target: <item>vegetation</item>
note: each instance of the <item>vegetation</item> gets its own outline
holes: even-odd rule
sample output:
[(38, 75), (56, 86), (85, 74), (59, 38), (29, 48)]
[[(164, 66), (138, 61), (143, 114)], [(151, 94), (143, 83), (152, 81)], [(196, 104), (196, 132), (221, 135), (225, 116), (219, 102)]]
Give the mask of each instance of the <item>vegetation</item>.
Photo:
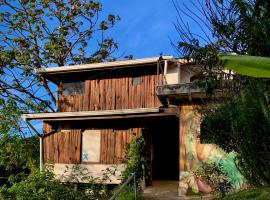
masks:
[(269, 148), (270, 141), (268, 136), (270, 128), (270, 112), (268, 106), (268, 91), (265, 84), (261, 83), (257, 80), (253, 81), (250, 81), (250, 83), (241, 94), (241, 98), (231, 101), (220, 107), (211, 114), (205, 117), (201, 126), (201, 140), (207, 142), (212, 142), (220, 146), (228, 152), (233, 151), (237, 152), (240, 155), (239, 160), (239, 165), (241, 170), (249, 180), (251, 183), (265, 185), (265, 184), (269, 185), (270, 175), (269, 167), (270, 162), (269, 153), (270, 149)]
[[(86, 0), (62, 1), (40, 0), (36, 1), (26, 0), (21, 0), (5, 1), (0, 1), (0, 120), (0, 165), (1, 177), (0, 182), (2, 199), (27, 199), (31, 198), (44, 199), (54, 199), (58, 196), (60, 200), (75, 195), (77, 199), (82, 199), (86, 196), (91, 199), (89, 195), (75, 191), (72, 187), (63, 185), (56, 181), (50, 172), (39, 173), (37, 170), (39, 165), (39, 144), (36, 137), (29, 137), (29, 133), (28, 129), (24, 128), (20, 122), (19, 115), (24, 112), (54, 111), (56, 99), (55, 95), (56, 93), (45, 79), (35, 74), (34, 69), (85, 63), (90, 63), (114, 60), (113, 54), (118, 46), (114, 39), (107, 36), (107, 32), (120, 20), (120, 17), (112, 14), (104, 15), (99, 15), (102, 11), (102, 4), (98, 1)], [(96, 191), (100, 192), (101, 188), (91, 182), (92, 185), (87, 187), (90, 191), (95, 187)]]
[(18, 107), (26, 106), (29, 111), (38, 111), (47, 109), (53, 111), (54, 109), (56, 100), (55, 93), (50, 87), (47, 81), (43, 77), (37, 76), (34, 72), (34, 68), (45, 68), (53, 66), (59, 66), (107, 61), (114, 59), (112, 55), (117, 48), (117, 43), (111, 38), (106, 35), (106, 32), (114, 26), (120, 17), (112, 14), (106, 15), (102, 18), (100, 14), (102, 10), (102, 4), (97, 1), (87, 0), (83, 1), (79, 0), (67, 1), (37, 0), (39, 1), (23, 0), (6, 1), (4, 0), (0, 2), (0, 71), (0, 99), (5, 99), (8, 97), (17, 102)]
[(4, 183), (11, 185), (16, 182), (20, 181), (30, 174), (32, 170), (35, 170), (39, 168), (39, 152), (38, 139), (35, 137), (28, 138), (26, 139), (16, 135), (12, 136), (8, 134), (2, 134), (0, 137), (0, 163), (1, 177)]
[(200, 178), (206, 183), (211, 186), (212, 189), (218, 194), (222, 196), (224, 196), (231, 191), (232, 187), (231, 180), (222, 170), (220, 165), (214, 163), (206, 162), (207, 163), (203, 163), (200, 167), (199, 166), (195, 172), (195, 175)]
[(118, 200), (142, 200), (142, 198), (140, 194), (138, 192), (136, 198), (135, 197), (134, 190), (131, 190), (131, 189), (127, 187), (128, 188), (124, 189), (123, 193), (122, 191), (121, 194), (115, 199)]
[(270, 198), (270, 188), (268, 187), (259, 187), (255, 188), (250, 188), (246, 190), (244, 190), (234, 194), (228, 195), (225, 197), (219, 199), (226, 200), (255, 200), (253, 199), (260, 200), (266, 200)]
[(222, 62), (222, 65), (227, 68), (233, 70), (237, 73), (239, 74), (246, 75), (259, 78), (270, 78), (270, 58), (266, 57), (251, 56), (241, 55), (220, 55), (219, 58)]
[[(104, 171), (103, 176), (95, 178), (90, 175), (87, 169), (82, 168), (78, 165), (74, 165), (71, 169), (67, 169), (68, 173), (64, 173), (61, 178), (56, 180), (53, 171), (53, 165), (47, 165), (45, 169), (41, 173), (39, 170), (35, 170), (24, 180), (14, 184), (10, 187), (4, 186), (0, 188), (0, 199), (54, 199), (83, 199), (92, 200), (97, 199), (102, 200), (106, 200), (112, 195), (105, 183), (109, 181), (111, 174), (112, 176), (113, 171), (109, 169)], [(82, 185), (78, 185), (77, 183), (79, 179), (86, 183)], [(63, 183), (58, 181), (60, 180), (65, 182)]]
[(137, 136), (134, 136), (129, 144), (128, 144), (126, 152), (126, 160), (127, 166), (123, 174), (124, 179), (127, 179), (131, 174), (132, 173), (136, 173), (136, 181), (138, 186), (139, 184), (142, 179), (145, 174), (146, 176), (147, 168), (147, 158), (145, 147), (145, 142), (143, 136), (139, 135), (135, 135)]
[[(269, 148), (270, 144), (269, 135), (269, 87), (269, 80), (258, 79), (222, 71), (224, 70), (223, 64), (241, 74), (250, 75), (257, 77), (268, 77), (264, 61), (269, 58), (263, 58), (248, 62), (255, 57), (235, 56), (237, 57), (227, 56), (223, 57), (219, 55), (224, 54), (236, 53), (240, 55), (257, 56), (269, 57), (270, 38), (268, 33), (270, 25), (270, 2), (262, 0), (254, 0), (250, 1), (242, 0), (208, 0), (203, 3), (198, 2), (196, 7), (197, 11), (192, 10), (186, 6), (184, 11), (176, 2), (175, 5), (179, 13), (179, 20), (175, 25), (179, 34), (180, 40), (176, 46), (180, 54), (195, 63), (202, 67), (199, 74), (202, 79), (200, 84), (211, 91), (225, 83), (222, 79), (227, 78), (231, 82), (231, 86), (225, 91), (228, 92), (225, 104), (214, 108), (210, 107), (202, 113), (204, 117), (202, 122), (200, 139), (207, 143), (214, 143), (218, 145), (228, 152), (233, 151), (237, 152), (238, 166), (240, 170), (252, 184), (259, 185), (269, 185)], [(205, 33), (204, 39), (193, 34), (181, 19), (181, 12), (185, 13), (201, 27), (206, 28), (201, 32)], [(201, 13), (204, 17), (199, 18), (197, 13)], [(226, 61), (222, 63), (218, 60), (220, 58)], [(213, 37), (209, 37), (209, 31)]]

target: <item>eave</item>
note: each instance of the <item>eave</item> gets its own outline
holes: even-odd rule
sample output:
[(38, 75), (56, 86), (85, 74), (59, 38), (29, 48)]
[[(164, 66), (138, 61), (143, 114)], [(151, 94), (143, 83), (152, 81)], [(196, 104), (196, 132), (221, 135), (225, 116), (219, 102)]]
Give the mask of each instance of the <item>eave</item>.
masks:
[[(121, 68), (140, 67), (144, 67), (151, 66), (155, 65), (159, 60), (160, 62), (160, 57), (150, 57), (152, 58), (137, 59), (131, 60), (127, 60), (110, 62), (96, 63), (77, 65), (66, 66), (56, 67), (43, 68), (35, 69), (35, 72), (39, 75), (40, 75), (56, 84), (65, 79), (65, 77), (73, 78), (77, 76), (81, 77), (87, 75), (84, 73), (89, 72), (96, 73), (97, 71)], [(162, 56), (162, 60), (173, 60), (173, 56)]]
[(50, 121), (62, 121), (83, 120), (104, 119), (126, 118), (147, 117), (165, 115), (172, 115), (165, 112), (163, 114), (163, 110), (158, 108), (138, 108), (136, 109), (124, 109), (112, 110), (90, 111), (69, 112), (65, 112), (43, 113), (37, 113), (25, 114), (21, 115), (21, 118), (25, 121), (35, 120)]

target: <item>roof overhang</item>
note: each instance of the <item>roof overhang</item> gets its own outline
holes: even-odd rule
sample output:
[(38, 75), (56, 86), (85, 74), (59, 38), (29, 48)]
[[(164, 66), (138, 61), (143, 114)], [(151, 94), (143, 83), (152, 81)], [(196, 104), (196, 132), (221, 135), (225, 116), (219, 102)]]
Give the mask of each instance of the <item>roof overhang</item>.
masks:
[(77, 65), (66, 66), (56, 67), (43, 68), (35, 69), (35, 72), (38, 74), (55, 83), (58, 83), (63, 77), (70, 76), (71, 73), (73, 77), (79, 74), (81, 75), (85, 75), (85, 72), (94, 72), (99, 70), (114, 69), (119, 68), (140, 67), (152, 66), (156, 64), (158, 61), (169, 60), (174, 61), (173, 56), (163, 56), (161, 57), (155, 57), (140, 59), (129, 60), (117, 61), (110, 62), (96, 63)]
[(113, 110), (91, 111), (69, 112), (65, 112), (43, 113), (39, 113), (25, 114), (21, 115), (21, 118), (25, 121), (35, 120), (50, 121), (65, 121), (80, 120), (84, 120), (105, 119), (109, 119), (126, 118), (147, 117), (155, 116), (168, 115), (172, 115), (172, 114), (164, 112), (162, 109), (158, 108), (140, 108), (136, 109), (125, 109)]

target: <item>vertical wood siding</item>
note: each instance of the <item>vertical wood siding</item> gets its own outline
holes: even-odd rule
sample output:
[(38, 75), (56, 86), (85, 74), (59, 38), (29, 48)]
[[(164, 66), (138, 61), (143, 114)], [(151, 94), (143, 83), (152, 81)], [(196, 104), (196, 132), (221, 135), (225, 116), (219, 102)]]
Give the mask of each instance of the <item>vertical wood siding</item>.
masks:
[(127, 130), (123, 130), (103, 129), (101, 132), (101, 154), (100, 162), (103, 164), (114, 164), (123, 163), (125, 158), (125, 153), (127, 144), (131, 141), (132, 137), (141, 133), (141, 129), (139, 128), (132, 128)]
[[(45, 135), (43, 139), (44, 159), (45, 163), (51, 162), (58, 163), (64, 163), (68, 164), (73, 163), (81, 163), (81, 144), (82, 136), (80, 130), (71, 130), (67, 132), (57, 132), (50, 134)], [(131, 140), (133, 136), (141, 133), (141, 128), (133, 128), (126, 130), (102, 129), (101, 132), (100, 157), (100, 164), (118, 164), (124, 162), (126, 146)]]
[(59, 96), (58, 107), (58, 112), (86, 111), (101, 110), (127, 109), (138, 108), (157, 107), (162, 106), (158, 99), (155, 93), (155, 87), (163, 82), (163, 78), (161, 74), (159, 75), (148, 75), (140, 76), (140, 84), (136, 85), (132, 85), (132, 77), (123, 77), (119, 78), (87, 80), (85, 82), (85, 93), (81, 95)]
[(71, 130), (67, 132), (55, 132), (55, 133), (44, 136), (43, 141), (44, 158), (44, 162), (65, 163), (69, 164), (70, 163), (80, 163), (81, 151), (81, 130)]

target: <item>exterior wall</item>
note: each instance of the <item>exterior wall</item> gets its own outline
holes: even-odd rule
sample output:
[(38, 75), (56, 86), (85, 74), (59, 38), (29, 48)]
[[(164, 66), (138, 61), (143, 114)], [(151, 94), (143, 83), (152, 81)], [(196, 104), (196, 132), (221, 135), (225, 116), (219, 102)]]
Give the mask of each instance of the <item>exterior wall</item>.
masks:
[[(75, 182), (86, 183), (89, 181), (88, 180), (84, 178), (87, 176), (91, 176), (95, 182), (99, 183), (100, 182), (110, 184), (120, 184), (121, 182), (121, 174), (123, 170), (124, 170), (126, 165), (122, 164), (113, 165), (105, 164), (80, 164), (76, 165), (72, 164), (60, 164), (58, 163), (54, 165), (54, 175), (55, 173), (57, 179), (62, 182)], [(108, 175), (110, 179), (103, 180), (101, 179)], [(74, 181), (74, 174), (76, 174), (76, 178)], [(83, 172), (83, 176), (82, 176), (80, 172)]]
[(192, 188), (194, 192), (202, 191), (201, 192), (211, 192), (211, 188), (205, 184), (192, 173), (201, 163), (206, 162), (212, 162), (217, 164), (221, 164), (224, 170), (228, 170), (228, 175), (231, 179), (235, 189), (240, 189), (244, 183), (244, 178), (237, 169), (233, 159), (235, 155), (233, 153), (227, 154), (220, 148), (215, 145), (211, 144), (202, 144), (197, 136), (200, 134), (200, 123), (201, 117), (196, 111), (196, 106), (188, 105), (186, 106), (181, 106), (180, 117), (180, 153), (179, 158), (180, 172), (179, 195), (185, 195), (188, 188)]
[(167, 72), (166, 76), (167, 84), (178, 84), (179, 82), (180, 77), (179, 76), (179, 68), (173, 63), (169, 65), (168, 66)]
[(44, 162), (63, 163), (80, 163), (80, 159), (81, 155), (80, 156), (81, 146), (81, 131), (79, 130), (71, 130), (67, 132), (57, 132), (50, 134), (46, 135), (43, 139), (43, 158)]
[[(60, 132), (50, 132), (51, 127), (47, 124), (44, 129), (49, 132), (45, 132), (43, 139), (43, 161), (46, 163), (51, 162), (55, 163), (74, 164), (82, 163), (95, 164), (90, 162), (83, 162), (82, 159), (82, 131), (77, 129), (73, 129), (67, 130)], [(123, 163), (125, 156), (125, 150), (126, 146), (131, 140), (133, 136), (141, 133), (141, 128), (131, 128), (126, 130), (104, 129), (98, 129), (101, 130), (100, 147), (100, 158), (99, 162), (94, 162), (101, 164), (118, 164)]]
[(180, 83), (190, 83), (190, 78), (194, 75), (186, 69), (185, 68), (181, 68), (180, 75)]
[(85, 81), (85, 90), (84, 94), (78, 95), (63, 96), (59, 95), (58, 108), (58, 112), (85, 111), (104, 110), (125, 109), (140, 108), (157, 107), (162, 106), (158, 99), (155, 93), (155, 86), (163, 83), (163, 75), (149, 74), (147, 75), (140, 75), (140, 84), (133, 84), (133, 77), (122, 77), (108, 78), (88, 80)]

